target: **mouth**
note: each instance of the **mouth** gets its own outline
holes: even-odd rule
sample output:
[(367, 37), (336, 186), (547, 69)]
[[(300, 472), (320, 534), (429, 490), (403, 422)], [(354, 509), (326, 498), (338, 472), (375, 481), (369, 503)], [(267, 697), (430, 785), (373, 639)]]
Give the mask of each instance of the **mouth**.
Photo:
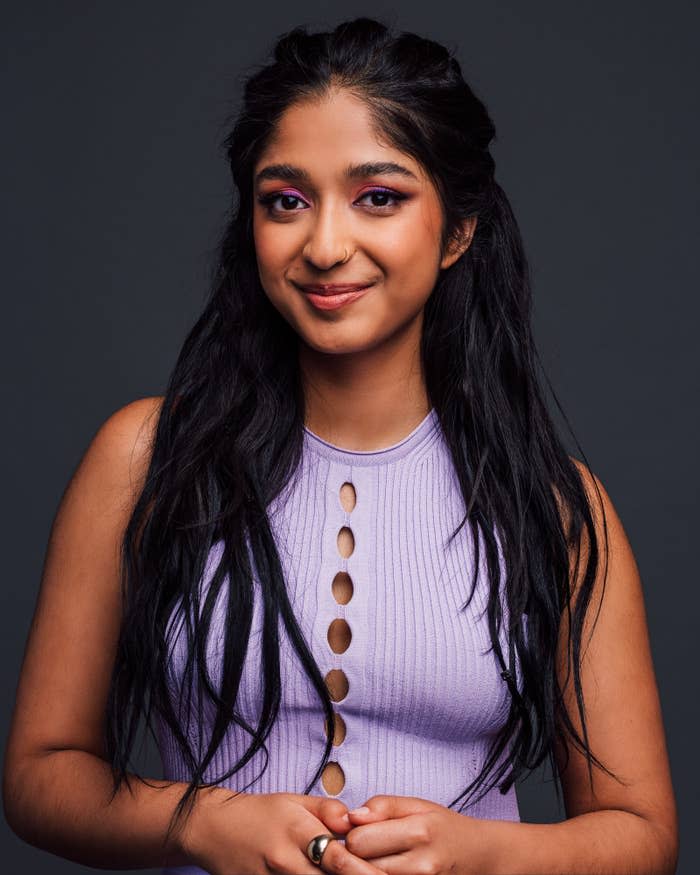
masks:
[(347, 284), (296, 284), (303, 291), (317, 295), (326, 296), (330, 296), (360, 291), (370, 287), (374, 282), (369, 283)]
[[(322, 287), (322, 291), (318, 292), (313, 291), (308, 287), (299, 288), (304, 293), (304, 297), (309, 304), (318, 310), (327, 311), (337, 310), (368, 294), (369, 290), (375, 283), (367, 285), (341, 286)], [(336, 291), (340, 289), (351, 289), (348, 291)]]

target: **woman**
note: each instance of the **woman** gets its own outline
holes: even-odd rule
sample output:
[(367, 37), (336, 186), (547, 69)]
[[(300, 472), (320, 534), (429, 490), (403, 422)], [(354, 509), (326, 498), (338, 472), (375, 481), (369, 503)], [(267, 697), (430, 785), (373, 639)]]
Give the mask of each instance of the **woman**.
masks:
[[(277, 41), (274, 62), (248, 79), (242, 111), (225, 143), (239, 202), (225, 233), (211, 297), (184, 345), (164, 397), (138, 400), (114, 413), (101, 427), (66, 491), (52, 531), (39, 599), (23, 666), (5, 768), (6, 810), (12, 829), (33, 844), (87, 865), (125, 869), (162, 865), (187, 873), (401, 873), (673, 873), (678, 849), (676, 813), (638, 572), (625, 532), (605, 490), (587, 465), (566, 454), (545, 406), (536, 375), (527, 265), (515, 217), (494, 175), (492, 120), (445, 47), (412, 34), (393, 35), (382, 23), (362, 17), (316, 35), (298, 27)], [(520, 823), (513, 782), (547, 757), (561, 781), (568, 819), (554, 824)], [(167, 780), (131, 780), (128, 764), (141, 714), (156, 731)]]

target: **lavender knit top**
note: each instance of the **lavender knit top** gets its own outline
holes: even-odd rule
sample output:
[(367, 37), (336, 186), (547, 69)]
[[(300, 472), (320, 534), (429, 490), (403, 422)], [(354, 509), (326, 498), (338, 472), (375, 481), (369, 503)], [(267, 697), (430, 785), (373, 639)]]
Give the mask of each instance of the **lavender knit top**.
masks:
[[(402, 441), (378, 451), (351, 451), (332, 445), (305, 428), (303, 460), (293, 479), (268, 510), (293, 609), (323, 675), (336, 668), (347, 678), (347, 694), (332, 703), (346, 734), (333, 749), (330, 761), (339, 765), (345, 782), (338, 794), (329, 794), (319, 778), (310, 793), (337, 798), (353, 809), (375, 794), (417, 796), (448, 806), (480, 772), (491, 737), (505, 722), (509, 705), (508, 690), (490, 645), (486, 612), (488, 582), (482, 549), (476, 594), (467, 610), (459, 610), (468, 598), (475, 557), (470, 528), (465, 525), (450, 546), (446, 540), (465, 514), (465, 506), (435, 409)], [(303, 792), (321, 761), (325, 741), (324, 716), (320, 702), (293, 649), (280, 618), (282, 704), (279, 717), (265, 743), (270, 754), (266, 770), (263, 750), (221, 786), (239, 790), (259, 775), (245, 793)], [(253, 625), (236, 707), (250, 724), (257, 725), (262, 693), (261, 664), (262, 610), (256, 577)], [(497, 787), (480, 801), (462, 809), (468, 816), (516, 821), (520, 819), (514, 786), (503, 796)], [(251, 743), (249, 734), (232, 726), (205, 778), (209, 780), (231, 768)], [(221, 681), (226, 584), (219, 593), (208, 648), (209, 670), (215, 684)], [(160, 721), (158, 739), (165, 780), (191, 780), (171, 732)], [(174, 610), (170, 620), (172, 636), (170, 668), (173, 696), (180, 688), (187, 635)], [(327, 631), (335, 618), (343, 618), (350, 627), (351, 641), (342, 654), (332, 651)], [(352, 581), (352, 595), (344, 605), (335, 600), (331, 584), (340, 571)], [(201, 584), (205, 591), (221, 553), (221, 541), (213, 546)], [(338, 549), (338, 532), (349, 527), (354, 543), (350, 556), (342, 557)], [(355, 488), (355, 505), (349, 513), (342, 505), (339, 492), (346, 482)], [(502, 575), (502, 649), (507, 658), (507, 612)], [(162, 870), (183, 875), (207, 875), (202, 868), (191, 866)], [(187, 732), (195, 745), (209, 742), (192, 727)], [(522, 684), (517, 661), (516, 682)]]

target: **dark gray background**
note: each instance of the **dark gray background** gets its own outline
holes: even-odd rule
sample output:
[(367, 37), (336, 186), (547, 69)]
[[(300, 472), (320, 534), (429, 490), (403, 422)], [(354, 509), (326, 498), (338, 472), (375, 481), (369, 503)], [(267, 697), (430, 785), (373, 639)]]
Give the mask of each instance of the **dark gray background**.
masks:
[[(224, 117), (236, 106), (246, 66), (262, 62), (276, 35), (299, 23), (323, 28), (359, 14), (387, 15), (399, 25), (455, 47), (466, 77), (489, 108), (497, 127), (497, 177), (511, 198), (531, 260), (536, 301), (535, 330), (543, 363), (592, 468), (604, 483), (624, 523), (641, 572), (681, 823), (681, 874), (698, 871), (697, 768), (692, 742), (698, 727), (695, 638), (698, 580), (695, 568), (698, 488), (697, 272), (698, 228), (697, 6), (689, 2), (511, 3), (336, 4), (329, 12), (325, 4), (143, 3), (37, 2), (5, 10), (2, 153), (4, 305), (5, 577), (2, 598), (3, 743), (6, 737), (24, 645), (36, 597), (49, 529), (63, 489), (99, 425), (117, 408), (138, 397), (162, 393), (175, 356), (203, 301), (211, 258), (230, 195), (228, 171), (218, 149)], [(26, 845), (2, 823), (3, 856), (6, 871), (78, 872), (82, 867)], [(546, 775), (536, 775), (519, 788), (522, 820), (547, 821), (562, 818)]]

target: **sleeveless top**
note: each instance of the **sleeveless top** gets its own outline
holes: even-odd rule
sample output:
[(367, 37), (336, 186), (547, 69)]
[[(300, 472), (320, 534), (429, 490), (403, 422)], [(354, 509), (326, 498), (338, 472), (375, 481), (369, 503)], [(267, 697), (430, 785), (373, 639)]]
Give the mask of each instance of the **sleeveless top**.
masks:
[[(475, 595), (467, 609), (461, 609), (470, 594), (475, 555), (471, 530), (466, 523), (449, 546), (447, 540), (467, 510), (435, 408), (400, 442), (376, 451), (349, 451), (327, 442), (305, 427), (302, 460), (296, 474), (267, 509), (290, 600), (303, 634), (324, 678), (333, 668), (345, 684), (339, 693), (331, 682), (336, 738), (329, 762), (345, 782), (338, 794), (327, 793), (321, 776), (310, 793), (337, 798), (353, 809), (377, 794), (417, 796), (448, 807), (480, 772), (492, 737), (505, 723), (511, 698), (491, 645), (487, 618), (488, 580), (484, 552), (481, 548)], [(252, 793), (303, 792), (320, 763), (326, 739), (324, 711), (280, 620), (281, 709), (265, 744), (269, 754), (266, 770), (264, 749), (220, 786)], [(255, 728), (262, 700), (262, 613), (256, 576), (253, 622), (235, 709)], [(520, 821), (515, 786), (503, 795), (496, 785), (481, 801), (464, 806), (461, 812), (473, 817)], [(230, 728), (204, 778), (211, 781), (231, 768), (251, 744), (251, 736), (237, 725)], [(208, 669), (214, 683), (220, 683), (227, 579), (216, 602), (207, 649)], [(158, 740), (165, 780), (190, 781), (188, 770), (169, 728), (157, 719)], [(187, 632), (171, 618), (170, 682), (173, 698), (181, 691)], [(331, 650), (327, 630), (336, 617), (347, 621), (351, 642), (341, 654)], [(344, 605), (336, 601), (331, 584), (341, 571), (351, 578), (351, 597)], [(501, 603), (504, 619), (499, 638), (506, 663), (508, 611), (503, 591), (505, 570), (497, 535), (501, 573)], [(200, 584), (204, 592), (221, 556), (222, 541), (212, 547)], [(345, 558), (339, 552), (338, 533), (345, 526), (352, 532), (352, 552)], [(206, 751), (209, 735), (204, 740), (194, 724), (186, 732), (197, 753)], [(345, 482), (355, 489), (355, 507), (346, 512), (339, 495)], [(189, 866), (162, 870), (183, 875), (206, 875), (201, 867)], [(516, 658), (516, 684), (521, 688), (520, 665)]]

